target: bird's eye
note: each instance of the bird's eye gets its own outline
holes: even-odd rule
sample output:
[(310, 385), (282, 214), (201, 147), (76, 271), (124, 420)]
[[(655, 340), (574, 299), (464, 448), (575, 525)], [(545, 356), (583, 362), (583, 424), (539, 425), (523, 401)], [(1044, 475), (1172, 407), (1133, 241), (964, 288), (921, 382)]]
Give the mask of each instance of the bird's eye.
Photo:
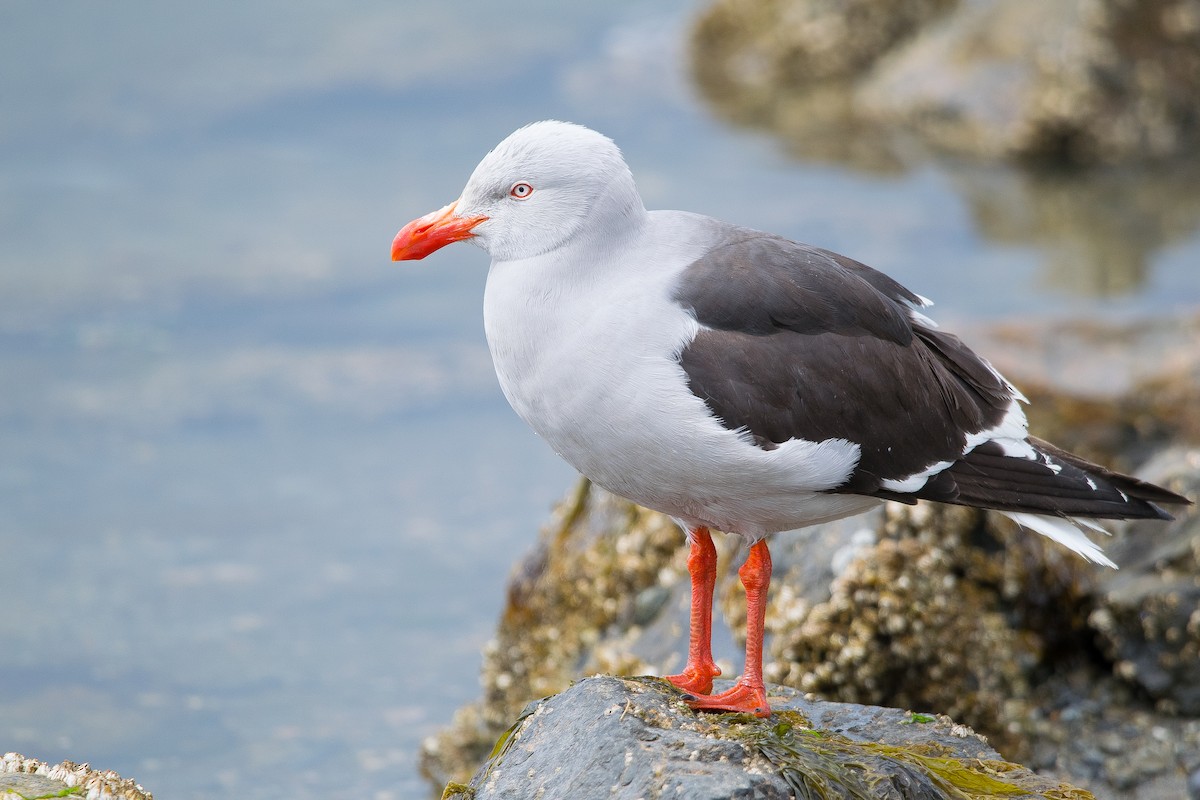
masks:
[(519, 199), (526, 199), (532, 194), (533, 188), (529, 183), (523, 182), (518, 182), (512, 186), (509, 193), (512, 198)]

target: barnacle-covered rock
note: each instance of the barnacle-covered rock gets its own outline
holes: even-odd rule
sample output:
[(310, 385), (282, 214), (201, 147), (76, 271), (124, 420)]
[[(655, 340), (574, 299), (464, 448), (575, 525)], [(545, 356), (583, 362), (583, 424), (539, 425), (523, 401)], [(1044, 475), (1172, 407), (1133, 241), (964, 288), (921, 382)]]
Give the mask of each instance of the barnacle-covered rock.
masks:
[[(1126, 526), (1121, 539), (1111, 550), (1123, 566), (1119, 572), (1104, 576), (1098, 587), (1098, 603), (1089, 618), (1117, 674), (1143, 688), (1166, 712), (1200, 716), (1200, 514), (1194, 506), (1182, 511), (1170, 525), (1149, 526), (1134, 523)], [(1146, 468), (1148, 477), (1192, 497), (1200, 496), (1200, 449), (1179, 448), (1166, 452)]]
[(55, 797), (79, 797), (91, 800), (153, 800), (152, 795), (133, 780), (125, 778), (110, 770), (102, 771), (94, 770), (87, 764), (79, 764), (69, 761), (52, 764), (10, 752), (0, 757), (0, 800), (32, 800)]

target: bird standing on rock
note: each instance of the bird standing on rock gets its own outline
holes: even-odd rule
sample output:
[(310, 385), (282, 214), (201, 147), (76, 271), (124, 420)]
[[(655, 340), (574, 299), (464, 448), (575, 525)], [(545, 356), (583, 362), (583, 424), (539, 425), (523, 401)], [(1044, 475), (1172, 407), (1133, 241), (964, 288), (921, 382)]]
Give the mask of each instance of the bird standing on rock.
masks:
[[(1080, 529), (1101, 530), (1092, 519), (1171, 518), (1157, 504), (1190, 502), (1173, 492), (1087, 461), (1028, 434), (1022, 396), (992, 366), (917, 310), (930, 303), (882, 273), (839, 254), (689, 212), (646, 210), (621, 153), (610, 139), (581, 125), (545, 120), (514, 131), (479, 163), (458, 200), (403, 227), (392, 242), (392, 260), (420, 259), (454, 241), (471, 240), (492, 257), (483, 306), (487, 339), (502, 390), (515, 411), (570, 464), (602, 488), (672, 517), (688, 532), (692, 589), (690, 647), (684, 672), (668, 677), (694, 708), (771, 714), (762, 675), (763, 630), (771, 564), (767, 541), (772, 534), (857, 514), (889, 499), (912, 504), (922, 499), (998, 510), (1094, 562), (1115, 566)], [(743, 535), (751, 544), (739, 573), (748, 604), (745, 671), (730, 690), (714, 695), (711, 620), (717, 560), (709, 529)]]

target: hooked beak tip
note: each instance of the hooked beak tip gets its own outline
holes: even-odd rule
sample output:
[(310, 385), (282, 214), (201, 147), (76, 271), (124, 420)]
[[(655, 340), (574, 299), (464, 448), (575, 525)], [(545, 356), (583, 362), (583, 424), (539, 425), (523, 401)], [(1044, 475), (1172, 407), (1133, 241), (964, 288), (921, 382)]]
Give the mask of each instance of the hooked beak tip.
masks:
[(474, 237), (473, 229), (488, 218), (482, 215), (470, 216), (461, 216), (456, 213), (457, 200), (446, 206), (410, 222), (401, 229), (393, 240), (391, 252), (392, 261), (411, 260), (418, 260), (451, 243)]

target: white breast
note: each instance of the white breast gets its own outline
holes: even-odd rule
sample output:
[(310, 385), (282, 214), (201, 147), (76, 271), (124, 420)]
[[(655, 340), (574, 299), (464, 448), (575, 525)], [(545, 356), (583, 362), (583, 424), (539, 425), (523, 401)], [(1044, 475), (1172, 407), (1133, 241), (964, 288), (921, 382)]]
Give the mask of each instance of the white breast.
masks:
[[(858, 460), (858, 446), (839, 440), (817, 443), (794, 440), (770, 451), (761, 450), (739, 434), (725, 428), (690, 390), (676, 356), (698, 331), (694, 318), (669, 298), (678, 273), (712, 245), (692, 216), (658, 211), (638, 240), (582, 260), (560, 251), (534, 259), (492, 264), (485, 295), (485, 329), (501, 387), (515, 411), (567, 461), (600, 486), (692, 525), (705, 525), (754, 537), (859, 512), (875, 503), (867, 498), (819, 493), (842, 482)], [(670, 251), (654, 243), (670, 241)]]

